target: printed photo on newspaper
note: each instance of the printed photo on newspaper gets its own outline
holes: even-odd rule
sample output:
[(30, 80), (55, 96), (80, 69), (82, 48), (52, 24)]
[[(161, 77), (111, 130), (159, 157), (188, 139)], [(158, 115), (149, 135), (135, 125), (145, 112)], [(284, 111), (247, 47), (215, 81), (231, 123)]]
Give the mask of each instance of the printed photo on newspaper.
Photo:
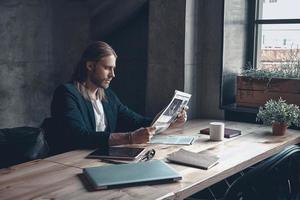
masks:
[(174, 95), (172, 99), (166, 108), (162, 111), (160, 116), (153, 122), (151, 126), (156, 128), (155, 134), (157, 134), (167, 129), (170, 125), (176, 118), (177, 116), (188, 103), (190, 99), (191, 96), (192, 95), (187, 93), (176, 90), (175, 89)]

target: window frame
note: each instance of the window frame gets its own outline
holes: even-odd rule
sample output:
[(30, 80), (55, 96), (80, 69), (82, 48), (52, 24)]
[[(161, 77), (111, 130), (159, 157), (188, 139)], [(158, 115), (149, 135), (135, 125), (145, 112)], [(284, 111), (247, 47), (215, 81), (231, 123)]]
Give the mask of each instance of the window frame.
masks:
[(259, 31), (261, 31), (259, 27), (260, 25), (269, 24), (299, 24), (300, 26), (300, 18), (295, 18), (283, 19), (279, 18), (275, 19), (259, 19), (259, 9), (261, 5), (262, 7), (263, 1), (264, 0), (255, 0), (251, 2), (253, 3), (249, 3), (249, 31), (248, 31), (251, 35), (247, 36), (249, 37), (248, 41), (249, 41), (251, 52), (250, 50), (247, 54), (248, 60), (252, 62), (254, 68), (257, 68), (257, 57), (260, 47), (260, 36), (261, 38)]

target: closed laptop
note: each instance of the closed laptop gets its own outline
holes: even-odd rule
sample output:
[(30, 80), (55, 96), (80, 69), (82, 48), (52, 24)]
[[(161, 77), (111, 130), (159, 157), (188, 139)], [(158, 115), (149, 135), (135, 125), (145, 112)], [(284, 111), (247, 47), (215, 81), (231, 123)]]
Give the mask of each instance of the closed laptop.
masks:
[(167, 164), (163, 161), (159, 160), (151, 160), (153, 161), (135, 163), (114, 165), (103, 166), (87, 168), (83, 169), (83, 173), (87, 178), (95, 190), (105, 189), (112, 187), (119, 187), (133, 185), (144, 185), (148, 183), (161, 183), (174, 181), (181, 180), (182, 176)]

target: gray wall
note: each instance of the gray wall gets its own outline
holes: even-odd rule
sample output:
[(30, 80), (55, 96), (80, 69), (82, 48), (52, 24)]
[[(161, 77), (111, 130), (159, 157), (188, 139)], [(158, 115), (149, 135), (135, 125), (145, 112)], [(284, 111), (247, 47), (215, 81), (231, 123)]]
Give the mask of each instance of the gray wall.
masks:
[(100, 39), (107, 40), (119, 53), (117, 77), (112, 86), (119, 95), (122, 101), (138, 112), (153, 115), (163, 108), (169, 101), (175, 89), (184, 90), (193, 94), (191, 105), (191, 118), (199, 117), (222, 118), (222, 113), (219, 109), (219, 93), (221, 52), (222, 24), (222, 2), (215, 0), (211, 1), (183, 0), (150, 0), (149, 13), (147, 8), (127, 23), (105, 36), (98, 36), (90, 27), (92, 16), (90, 16), (91, 5), (97, 1), (45, 0), (5, 0), (0, 2), (0, 42), (0, 128), (26, 125), (38, 126), (46, 116), (49, 116), (49, 107), (53, 92), (56, 86), (69, 80), (71, 74), (84, 48), (91, 39)]
[(222, 41), (223, 31), (222, 27), (223, 21), (223, 1), (217, 0), (204, 0), (200, 1), (196, 0), (150, 0), (149, 49), (147, 83), (147, 113), (152, 114), (156, 113), (167, 104), (176, 89), (192, 93), (192, 98), (190, 104), (189, 118), (208, 118), (223, 119), (223, 112), (220, 108), (220, 86), (222, 66)]
[(199, 76), (200, 82), (198, 89), (198, 93), (199, 105), (198, 109), (199, 117), (206, 118), (223, 119), (224, 115), (223, 110), (220, 109), (221, 78), (222, 70), (222, 52), (223, 30), (223, 0), (204, 0), (200, 6), (199, 10), (200, 14), (199, 27), (200, 25), (200, 38), (198, 43), (201, 48), (200, 54), (199, 56), (201, 61), (199, 66), (200, 70)]
[(1, 15), (0, 22), (0, 102), (0, 128), (26, 125), (37, 126), (41, 123), (44, 117), (49, 116), (49, 106), (54, 88), (60, 83), (68, 80), (74, 64), (87, 41), (89, 33), (87, 25), (88, 19), (88, 11), (85, 5), (79, 1), (23, 0), (5, 0), (0, 2), (0, 11)]
[(183, 91), (184, 87), (184, 61), (185, 29), (185, 0), (150, 0), (149, 27), (149, 36), (148, 59), (147, 88), (146, 107), (147, 115), (154, 115), (167, 105), (174, 93), (175, 89)]
[[(117, 78), (112, 82), (112, 87), (124, 103), (134, 110), (142, 114), (145, 114), (145, 102), (146, 80), (148, 35), (148, 5), (145, 0), (131, 0), (123, 10), (117, 0), (113, 2), (97, 1), (93, 0), (85, 1), (59, 0), (9, 0), (0, 2), (0, 11), (1, 15), (0, 22), (0, 71), (0, 128), (20, 126), (39, 126), (45, 117), (50, 116), (50, 104), (54, 89), (60, 84), (69, 81), (74, 68), (87, 44), (92, 40), (104, 40), (111, 44), (116, 50), (119, 55), (117, 62)], [(107, 9), (106, 7), (114, 4), (119, 5), (113, 10), (114, 16), (125, 16), (121, 18), (114, 18), (113, 25), (109, 25), (113, 9)], [(111, 14), (106, 16), (105, 11)], [(108, 28), (99, 28), (99, 26)]]

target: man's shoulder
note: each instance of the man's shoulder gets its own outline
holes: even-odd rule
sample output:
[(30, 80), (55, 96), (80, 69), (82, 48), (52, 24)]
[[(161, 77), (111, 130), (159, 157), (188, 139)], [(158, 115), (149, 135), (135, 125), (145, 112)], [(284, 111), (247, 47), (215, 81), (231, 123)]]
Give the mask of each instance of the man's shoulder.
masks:
[(74, 84), (72, 83), (67, 83), (59, 85), (56, 89), (56, 93), (66, 93), (64, 92), (71, 93), (78, 93), (78, 91)]
[(115, 92), (111, 89), (109, 88), (108, 88), (104, 90), (106, 96), (116, 96)]
[(119, 101), (117, 96), (113, 90), (109, 88), (108, 88), (104, 90), (106, 98), (108, 99), (106, 100), (113, 101)]

